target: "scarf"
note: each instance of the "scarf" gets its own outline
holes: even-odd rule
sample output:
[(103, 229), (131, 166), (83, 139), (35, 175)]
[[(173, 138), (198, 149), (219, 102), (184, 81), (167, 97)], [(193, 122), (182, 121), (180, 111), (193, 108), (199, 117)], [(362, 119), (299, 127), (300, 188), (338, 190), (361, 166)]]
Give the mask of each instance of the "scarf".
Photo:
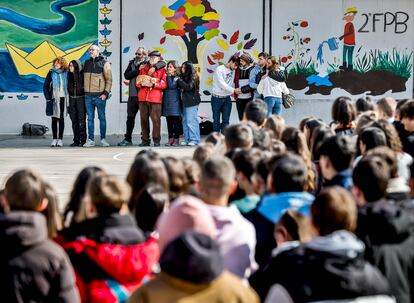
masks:
[[(54, 101), (53, 106), (53, 113), (52, 117), (59, 118), (60, 118), (61, 115), (60, 110), (60, 88), (62, 84), (65, 94), (64, 108), (64, 112), (63, 116), (65, 116), (66, 112), (66, 107), (67, 109), (69, 101), (68, 95), (69, 97), (68, 88), (68, 76), (67, 71), (63, 71), (60, 69), (52, 68), (52, 81), (53, 97)], [(63, 81), (63, 83), (61, 83), (61, 78)]]

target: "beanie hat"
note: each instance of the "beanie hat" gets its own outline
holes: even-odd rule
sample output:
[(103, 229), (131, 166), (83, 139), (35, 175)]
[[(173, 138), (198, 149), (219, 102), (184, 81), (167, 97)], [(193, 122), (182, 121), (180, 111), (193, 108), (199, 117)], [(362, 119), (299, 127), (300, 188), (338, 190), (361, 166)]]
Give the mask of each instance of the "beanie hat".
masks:
[(253, 59), (249, 53), (247, 52), (243, 52), (240, 56), (240, 60), (242, 60), (249, 64), (249, 66), (252, 62), (253, 64)]
[(216, 228), (215, 223), (206, 205), (200, 200), (192, 196), (182, 196), (173, 202), (172, 206), (168, 212), (161, 215), (157, 223), (157, 230), (159, 234), (159, 243), (161, 252), (170, 242), (178, 237), (186, 231), (190, 230), (207, 235), (214, 239), (216, 236)]

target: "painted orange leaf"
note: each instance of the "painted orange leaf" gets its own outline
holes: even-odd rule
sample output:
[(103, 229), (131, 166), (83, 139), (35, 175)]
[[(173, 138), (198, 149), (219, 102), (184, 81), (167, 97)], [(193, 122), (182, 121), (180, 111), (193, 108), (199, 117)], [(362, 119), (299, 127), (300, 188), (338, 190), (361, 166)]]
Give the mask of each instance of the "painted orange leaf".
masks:
[(215, 62), (209, 57), (211, 56), (207, 56), (207, 59), (210, 65), (215, 65)]
[(230, 44), (232, 45), (236, 43), (238, 41), (239, 35), (239, 31), (236, 31), (232, 36), (230, 40)]
[(165, 43), (166, 39), (165, 35), (164, 37), (163, 37), (160, 39), (160, 43), (161, 45)]
[(219, 51), (217, 51), (217, 52), (211, 55), (214, 60), (219, 60), (224, 58), (224, 53)]

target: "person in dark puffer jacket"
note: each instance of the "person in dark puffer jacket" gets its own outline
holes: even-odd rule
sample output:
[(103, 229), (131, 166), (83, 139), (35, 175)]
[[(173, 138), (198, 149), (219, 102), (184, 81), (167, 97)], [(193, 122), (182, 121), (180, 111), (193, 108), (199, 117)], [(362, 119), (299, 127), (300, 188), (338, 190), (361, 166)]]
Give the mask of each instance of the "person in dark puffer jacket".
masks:
[(0, 251), (0, 302), (64, 302), (73, 303), (80, 302), (79, 294), (76, 287), (74, 273), (68, 257), (62, 248), (48, 238), (46, 219), (40, 212), (47, 207), (48, 202), (45, 196), (45, 189), (43, 180), (33, 172), (26, 170), (21, 170), (13, 174), (8, 180), (5, 187), (5, 197), (10, 210), (0, 215), (0, 240), (4, 245)]
[(131, 190), (125, 182), (111, 176), (102, 175), (96, 177), (90, 181), (87, 192), (90, 198), (92, 211), (89, 216), (95, 213), (96, 217), (76, 224), (61, 232), (61, 236), (58, 240), (68, 253), (77, 275), (77, 283), (81, 296), (82, 302), (125, 302), (129, 296), (146, 278), (150, 277), (153, 268), (159, 258), (159, 251), (157, 240), (152, 237), (146, 242), (142, 231), (138, 228), (134, 219), (128, 212), (128, 203)]

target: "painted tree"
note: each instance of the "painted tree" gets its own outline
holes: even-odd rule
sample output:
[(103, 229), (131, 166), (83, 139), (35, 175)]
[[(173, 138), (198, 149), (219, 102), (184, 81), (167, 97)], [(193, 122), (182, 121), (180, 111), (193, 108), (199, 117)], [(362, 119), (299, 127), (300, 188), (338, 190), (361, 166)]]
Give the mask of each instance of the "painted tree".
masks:
[(208, 0), (178, 0), (169, 7), (163, 6), (161, 9), (161, 15), (167, 19), (163, 26), (166, 34), (173, 36), (177, 36), (182, 38), (187, 48), (187, 56), (188, 60), (196, 64), (198, 63), (197, 52), (197, 47), (200, 42), (204, 40), (210, 40), (219, 34), (219, 18), (220, 16), (215, 9), (213, 9)]

